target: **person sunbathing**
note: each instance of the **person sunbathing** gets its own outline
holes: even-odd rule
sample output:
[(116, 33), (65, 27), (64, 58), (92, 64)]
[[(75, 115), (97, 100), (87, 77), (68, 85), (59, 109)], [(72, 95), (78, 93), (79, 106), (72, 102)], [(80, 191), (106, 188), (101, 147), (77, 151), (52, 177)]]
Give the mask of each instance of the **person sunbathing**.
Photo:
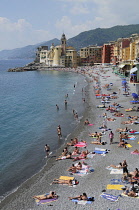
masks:
[(132, 152), (135, 153), (139, 153), (139, 150), (136, 149)]
[(139, 176), (139, 172), (138, 168), (135, 168), (135, 171), (129, 173), (129, 175), (130, 173), (133, 178), (138, 178)]
[(130, 116), (129, 114), (128, 119), (133, 120), (137, 120), (138, 118), (138, 116)]
[(78, 142), (78, 138), (75, 137), (74, 140), (74, 144), (77, 144)]
[(67, 143), (67, 146), (74, 146), (75, 144), (73, 139), (71, 139), (71, 141)]
[(125, 128), (119, 128), (115, 130), (118, 132), (129, 132), (131, 130), (127, 128), (127, 127)]
[(114, 112), (114, 116), (121, 117), (123, 116), (123, 114), (119, 112), (115, 113)]
[(60, 156), (57, 158), (55, 159), (58, 160), (71, 159), (73, 159), (72, 156), (72, 154), (70, 152), (66, 155)]
[(72, 153), (72, 155), (77, 155), (81, 153), (77, 147), (76, 146)]
[(56, 179), (51, 183), (54, 184), (66, 184), (70, 186), (77, 185), (79, 182), (76, 180), (70, 180), (72, 179), (68, 180)]
[(88, 199), (88, 198), (86, 193), (82, 193), (84, 194), (74, 197), (69, 197), (69, 201), (70, 200), (74, 199), (87, 201)]
[(116, 111), (118, 110), (114, 107), (108, 106), (109, 107), (105, 110), (108, 111)]
[(94, 137), (102, 137), (102, 133), (98, 133), (97, 132), (89, 134), (89, 136)]
[(122, 169), (122, 163), (120, 161), (119, 165), (115, 166), (117, 165), (110, 165), (109, 167), (115, 168), (118, 169)]
[(115, 96), (111, 96), (111, 99), (117, 99), (119, 97)]
[(135, 122), (136, 121), (130, 120), (126, 121), (122, 121), (121, 124), (131, 124)]
[(130, 191), (127, 195), (131, 197), (138, 197), (137, 193), (132, 190), (133, 191)]
[(85, 125), (91, 124), (90, 123), (87, 118), (84, 122), (84, 126)]
[(115, 121), (117, 119), (113, 118), (107, 118), (108, 121)]
[(123, 139), (128, 139), (128, 134), (126, 133), (125, 132), (122, 136)]
[(80, 155), (80, 156), (74, 158), (73, 161), (84, 159), (88, 156), (86, 155), (89, 154), (88, 150), (84, 151), (83, 150), (81, 154)]
[(76, 167), (77, 170), (81, 170), (82, 168), (82, 163), (80, 161), (76, 166)]
[(55, 198), (57, 198), (58, 197), (54, 191), (49, 191), (51, 192), (47, 195), (48, 194), (44, 195), (34, 196), (33, 198), (40, 200), (50, 199)]
[(75, 173), (77, 172), (77, 169), (75, 165), (73, 163), (72, 166), (68, 169), (66, 170), (73, 173)]
[(118, 147), (120, 147), (127, 148), (126, 143), (123, 139), (121, 142), (120, 140), (120, 144), (119, 142)]
[(103, 117), (106, 118), (107, 117), (107, 113), (103, 113)]

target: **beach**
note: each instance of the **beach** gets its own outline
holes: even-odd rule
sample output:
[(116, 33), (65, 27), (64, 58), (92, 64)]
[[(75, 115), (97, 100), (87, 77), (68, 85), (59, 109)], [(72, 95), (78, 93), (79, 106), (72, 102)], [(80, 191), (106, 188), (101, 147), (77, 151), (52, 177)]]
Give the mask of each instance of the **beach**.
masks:
[[(138, 209), (138, 199), (129, 197), (119, 196), (122, 192), (118, 190), (108, 190), (107, 187), (111, 179), (119, 179), (123, 176), (120, 174), (110, 174), (110, 170), (107, 170), (106, 167), (112, 164), (117, 165), (124, 160), (127, 160), (129, 173), (138, 167), (138, 155), (131, 154), (132, 151), (139, 148), (138, 139), (138, 134), (135, 141), (128, 142), (133, 146), (127, 150), (124, 148), (118, 148), (119, 134), (116, 130), (118, 128), (125, 128), (126, 125), (121, 124), (122, 121), (127, 120), (127, 115), (138, 115), (138, 112), (134, 111), (129, 113), (124, 110), (134, 106), (129, 103), (133, 96), (128, 96), (123, 95), (124, 91), (122, 89), (122, 79), (113, 73), (111, 68), (105, 68), (100, 71), (101, 67), (97, 67), (92, 71), (90, 71), (85, 75), (88, 82), (88, 85), (85, 90), (86, 109), (83, 117), (80, 123), (68, 138), (66, 142), (69, 142), (71, 138), (77, 137), (79, 141), (83, 140), (87, 142), (87, 146), (85, 150), (87, 149), (92, 153), (96, 147), (111, 150), (105, 155), (94, 154), (96, 155), (92, 158), (88, 158), (84, 160), (94, 171), (83, 176), (73, 175), (79, 182), (78, 186), (70, 187), (65, 185), (51, 184), (54, 179), (57, 179), (61, 176), (71, 176), (67, 170), (73, 163), (73, 159), (61, 160), (57, 161), (55, 160), (61, 153), (64, 147), (63, 145), (57, 152), (57, 153), (49, 157), (48, 163), (42, 170), (20, 186), (18, 190), (10, 195), (5, 200), (1, 202), (0, 207), (3, 210), (12, 210), (10, 209), (19, 210), (44, 209), (48, 208), (53, 209), (94, 209), (92, 210), (107, 209), (115, 210), (119, 209), (124, 210)], [(110, 90), (103, 88), (102, 92), (106, 94), (116, 92), (118, 97), (117, 99), (113, 99), (110, 104), (114, 102), (118, 103), (124, 108), (120, 108), (120, 112), (124, 113), (124, 117), (114, 117), (117, 119), (113, 122), (107, 122), (107, 127), (113, 131), (114, 135), (114, 143), (110, 145), (109, 136), (110, 130), (106, 131), (101, 140), (108, 143), (104, 145), (97, 145), (89, 143), (94, 139), (89, 137), (89, 133), (96, 132), (94, 131), (101, 132), (99, 128), (102, 124), (103, 120), (102, 114), (106, 111), (106, 108), (97, 108), (96, 106), (101, 104), (101, 99), (96, 99), (95, 94), (94, 87), (96, 83), (93, 76), (97, 76), (102, 88), (106, 84), (113, 83)], [(55, 191), (59, 197), (57, 201), (38, 206), (33, 198), (34, 195), (39, 195), (49, 193), (49, 191)], [(85, 191), (89, 197), (94, 197), (95, 201), (91, 204), (81, 205), (76, 204), (68, 199), (68, 197), (75, 196), (82, 194)], [(112, 202), (109, 200), (105, 199), (100, 196), (105, 189), (107, 193), (120, 197), (117, 202)], [(133, 124), (127, 126), (138, 131), (138, 125)], [(135, 86), (129, 84), (130, 88), (129, 93), (135, 92)], [(85, 119), (88, 119), (92, 126), (84, 125)], [(108, 117), (113, 117), (113, 113), (107, 112)], [(73, 151), (73, 147), (68, 147), (69, 151)], [(119, 93), (119, 88), (121, 89), (121, 93)], [(106, 104), (104, 105), (107, 107), (110, 105)], [(81, 151), (85, 149), (82, 147)]]

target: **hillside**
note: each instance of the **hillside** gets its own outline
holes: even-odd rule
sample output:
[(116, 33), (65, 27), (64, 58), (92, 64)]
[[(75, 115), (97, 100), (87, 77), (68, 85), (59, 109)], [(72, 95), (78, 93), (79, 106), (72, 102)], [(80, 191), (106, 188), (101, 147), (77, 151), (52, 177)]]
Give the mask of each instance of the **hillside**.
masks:
[(50, 47), (53, 42), (55, 44), (53, 45), (58, 45), (60, 44), (60, 40), (59, 40), (55, 38), (56, 39), (53, 39), (49, 41), (44, 42), (34, 45), (29, 45), (22, 48), (18, 48), (11, 50), (4, 50), (0, 51), (0, 59), (26, 59), (31, 58), (31, 59), (33, 58), (34, 60), (36, 53), (36, 51), (39, 46), (45, 45), (49, 47)]
[[(67, 44), (76, 48), (76, 50), (78, 50), (83, 47), (90, 45), (96, 45), (100, 46), (110, 41), (114, 41), (120, 38), (130, 37), (131, 34), (139, 33), (139, 24), (134, 24), (132, 25), (116, 26), (109, 28), (98, 28), (96, 29), (83, 32), (74, 37), (67, 40)], [(42, 45), (47, 45), (49, 48), (53, 42), (55, 46), (60, 44), (60, 40), (59, 40), (55, 38), (55, 39), (37, 44), (35, 45), (31, 45), (21, 48), (19, 48), (11, 50), (6, 50), (0, 51), (0, 59), (16, 59), (35, 58), (35, 56), (37, 48), (38, 47)]]
[(130, 37), (131, 34), (139, 33), (139, 24), (135, 24), (137, 25), (118, 26), (116, 26), (109, 28), (96, 28), (98, 29), (83, 32), (76, 36), (68, 40), (68, 44), (75, 47), (78, 50), (83, 47), (90, 45), (94, 45), (97, 44), (98, 46), (102, 46), (103, 44), (108, 42), (110, 41), (114, 41), (120, 38)]

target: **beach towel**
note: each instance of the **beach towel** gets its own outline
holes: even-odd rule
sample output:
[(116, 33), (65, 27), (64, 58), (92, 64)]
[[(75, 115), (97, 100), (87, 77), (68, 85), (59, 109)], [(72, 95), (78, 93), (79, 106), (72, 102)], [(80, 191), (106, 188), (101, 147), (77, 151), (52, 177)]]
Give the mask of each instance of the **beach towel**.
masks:
[(119, 183), (119, 186), (122, 182), (123, 183), (121, 179), (111, 179), (110, 182), (112, 185), (118, 185)]
[(88, 124), (88, 126), (93, 126), (95, 124), (90, 124), (92, 123)]
[(113, 202), (118, 201), (119, 196), (115, 196), (110, 194), (104, 193), (103, 192), (100, 196), (108, 200), (113, 201)]
[(109, 170), (116, 169), (112, 167), (110, 167), (112, 166), (107, 166), (106, 169)]
[(95, 150), (93, 151), (97, 154), (106, 154), (107, 152), (108, 151), (103, 151)]
[[(35, 201), (37, 205), (50, 203), (51, 202), (59, 200), (57, 199), (59, 198), (54, 198), (41, 200), (35, 198)], [(38, 195), (38, 196), (42, 196), (42, 195)], [(42, 194), (45, 195), (47, 194)]]
[(87, 158), (92, 158), (96, 155), (94, 154), (89, 153), (88, 155), (87, 153)]
[(78, 143), (73, 146), (76, 147), (86, 147), (88, 145), (86, 143), (82, 142), (78, 142)]
[(123, 170), (121, 169), (112, 169), (110, 173), (111, 174), (123, 174)]
[(135, 104), (139, 103), (139, 101), (135, 101), (133, 100), (131, 101), (130, 102), (130, 103)]
[(131, 108), (127, 109), (125, 109), (126, 112), (133, 111), (133, 109)]
[(97, 105), (97, 108), (105, 108), (105, 106), (103, 105)]
[(76, 175), (83, 176), (88, 174), (95, 171), (93, 170), (95, 169), (84, 169), (80, 170), (75, 173), (72, 174)]
[(114, 184), (108, 184), (107, 187), (107, 189), (112, 190), (112, 189), (115, 190), (123, 190), (120, 188), (124, 187), (124, 185)]
[(89, 199), (92, 197), (88, 197), (88, 199), (87, 201), (75, 199), (72, 199), (72, 201), (78, 204), (83, 204), (81, 205), (90, 204), (94, 201), (89, 201)]
[(139, 153), (137, 152), (132, 151), (131, 154), (139, 155)]
[(130, 144), (126, 144), (127, 147), (131, 148), (133, 146)]
[(106, 151), (108, 149), (98, 148), (95, 147), (95, 150), (100, 151)]
[(66, 176), (60, 176), (59, 179), (62, 180), (74, 180), (75, 178), (74, 177)]
[(121, 195), (126, 197), (139, 199), (139, 195), (138, 197), (133, 197), (126, 195), (123, 193)]
[(124, 141), (131, 140), (136, 140), (136, 137), (131, 137), (127, 139), (123, 139)]

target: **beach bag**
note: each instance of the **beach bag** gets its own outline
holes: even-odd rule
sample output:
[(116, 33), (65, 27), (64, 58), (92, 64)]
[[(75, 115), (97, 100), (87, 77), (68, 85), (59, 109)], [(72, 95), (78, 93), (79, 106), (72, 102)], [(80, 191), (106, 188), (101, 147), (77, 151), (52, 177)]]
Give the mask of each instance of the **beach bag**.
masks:
[(94, 201), (94, 197), (90, 197), (89, 196), (88, 201)]

